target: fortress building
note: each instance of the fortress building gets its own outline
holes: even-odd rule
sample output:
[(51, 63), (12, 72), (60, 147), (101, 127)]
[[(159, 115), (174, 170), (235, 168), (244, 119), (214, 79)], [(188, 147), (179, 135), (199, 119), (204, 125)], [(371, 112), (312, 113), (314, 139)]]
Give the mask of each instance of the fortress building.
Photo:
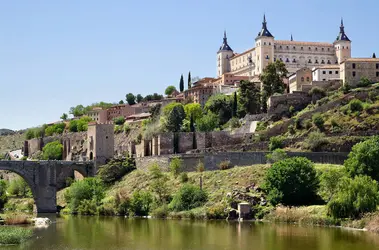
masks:
[(340, 31), (334, 43), (294, 41), (291, 34), (291, 40), (276, 40), (269, 30), (267, 24), (265, 15), (264, 17), (261, 30), (255, 39), (255, 47), (238, 54), (234, 52), (228, 43), (226, 32), (224, 34), (223, 42), (217, 53), (217, 76), (220, 77), (227, 73), (237, 76), (246, 76), (250, 77), (259, 76), (268, 64), (277, 60), (280, 60), (284, 62), (290, 74), (294, 73), (300, 69), (305, 68), (311, 69), (329, 65), (338, 65), (347, 59), (351, 58), (351, 42), (345, 32), (343, 20), (341, 22)]

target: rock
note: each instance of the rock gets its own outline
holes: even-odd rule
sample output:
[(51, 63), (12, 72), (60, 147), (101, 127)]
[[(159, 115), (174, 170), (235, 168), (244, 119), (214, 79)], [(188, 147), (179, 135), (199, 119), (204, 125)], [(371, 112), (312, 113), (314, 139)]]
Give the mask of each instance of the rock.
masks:
[(48, 218), (35, 218), (31, 220), (34, 222), (34, 223), (36, 227), (47, 227), (51, 224), (51, 220)]
[(230, 192), (229, 191), (226, 195), (227, 198), (231, 198), (232, 197), (232, 193)]
[(228, 214), (228, 218), (226, 219), (231, 220), (236, 219), (238, 218), (238, 214), (237, 210), (233, 209), (229, 211)]

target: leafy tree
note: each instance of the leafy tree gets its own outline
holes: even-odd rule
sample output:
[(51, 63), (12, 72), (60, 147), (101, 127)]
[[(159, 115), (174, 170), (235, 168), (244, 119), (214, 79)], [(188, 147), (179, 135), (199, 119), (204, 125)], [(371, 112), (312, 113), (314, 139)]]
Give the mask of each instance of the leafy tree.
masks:
[(82, 105), (78, 105), (74, 107), (71, 107), (69, 113), (73, 115), (75, 117), (79, 117), (85, 114), (86, 110), (84, 106)]
[(119, 102), (120, 106), (122, 104), (124, 104), (124, 102), (125, 101), (121, 100)]
[(372, 84), (372, 81), (366, 77), (362, 77), (359, 82), (357, 86), (360, 87), (366, 87)]
[(175, 211), (181, 211), (190, 210), (197, 207), (202, 206), (207, 200), (207, 194), (203, 190), (196, 186), (189, 184), (184, 184), (178, 191), (174, 196), (169, 206), (169, 208)]
[(28, 129), (25, 134), (26, 136), (26, 140), (29, 140), (35, 138), (35, 131), (32, 129)]
[(192, 81), (191, 76), (191, 72), (189, 72), (188, 75), (188, 88), (189, 90), (192, 86), (192, 84), (191, 79)]
[(60, 118), (61, 119), (64, 121), (68, 119), (68, 114), (65, 113), (64, 112)]
[(63, 146), (59, 141), (56, 141), (48, 143), (43, 147), (42, 152), (43, 150), (43, 159), (48, 160), (62, 160)]
[(305, 158), (301, 157), (295, 157), (293, 158), (288, 158), (273, 164), (271, 168), (268, 169), (265, 178), (264, 188), (268, 194), (269, 201), (274, 205), (281, 203), (288, 205), (298, 205), (309, 204), (315, 200), (319, 182), (318, 180), (316, 171), (312, 162)]
[(13, 195), (17, 197), (27, 198), (31, 198), (32, 197), (32, 193), (30, 187), (22, 177), (18, 177), (10, 181), (7, 191), (10, 195)]
[(270, 138), (269, 146), (269, 150), (272, 151), (277, 150), (275, 149), (280, 149), (284, 147), (284, 141), (283, 143), (284, 138), (281, 136), (274, 136)]
[(153, 198), (151, 193), (146, 191), (140, 191), (138, 190), (133, 193), (131, 201), (131, 211), (135, 214), (133, 215), (142, 216), (146, 216), (148, 215), (151, 208), (151, 205), (153, 201)]
[(125, 122), (125, 117), (124, 116), (120, 116), (113, 119), (113, 120), (116, 125), (123, 125)]
[(183, 162), (183, 160), (178, 157), (173, 157), (175, 158), (172, 158), (170, 162), (170, 167), (169, 165), (171, 173), (176, 177), (180, 174)]
[(169, 114), (168, 113), (166, 124), (166, 129), (171, 132), (179, 132), (181, 128), (186, 115), (184, 109), (182, 104), (175, 106)]
[(344, 164), (350, 176), (354, 177), (358, 175), (367, 175), (374, 179), (374, 180), (379, 181), (379, 136), (375, 136), (368, 140), (359, 143), (353, 146), (352, 150)]
[(209, 132), (213, 131), (217, 128), (219, 127), (219, 116), (211, 112), (208, 112), (207, 114), (196, 120), (196, 126), (198, 131), (205, 132)]
[(6, 184), (5, 180), (0, 179), (0, 209), (3, 209), (5, 204), (6, 203), (8, 198), (7, 197), (6, 190), (7, 192), (7, 182)]
[(338, 190), (338, 186), (343, 177), (346, 177), (347, 174), (344, 168), (338, 167), (334, 167), (334, 166), (322, 171), (319, 175), (320, 183), (319, 194), (322, 199), (326, 202), (329, 202), (337, 192)]
[(289, 157), (288, 156), (286, 152), (282, 149), (280, 148), (276, 148), (278, 149), (273, 150), (273, 152), (269, 154), (267, 154), (266, 158), (269, 163), (274, 163), (285, 159)]
[(117, 181), (123, 177), (123, 176), (132, 171), (136, 169), (135, 163), (135, 159), (131, 157), (127, 156), (126, 158), (120, 159), (112, 159), (106, 164), (101, 166), (98, 171), (97, 176), (107, 185), (111, 184)]
[(283, 79), (287, 77), (288, 72), (285, 65), (282, 61), (278, 60), (277, 61), (273, 63), (269, 63), (260, 76), (260, 79), (262, 83), (263, 88), (262, 91), (262, 106), (264, 111), (267, 111), (267, 99), (275, 93), (280, 93), (280, 94), (284, 93), (285, 89), (285, 85), (284, 84)]
[(165, 93), (167, 96), (171, 96), (173, 93), (174, 91), (175, 93), (176, 89), (174, 86), (171, 85), (167, 87), (165, 91)]
[(191, 119), (192, 116), (195, 121), (201, 118), (203, 116), (203, 112), (200, 104), (196, 103), (189, 103), (184, 106), (185, 114), (186, 112), (186, 117), (188, 120)]
[(328, 211), (333, 217), (338, 218), (358, 218), (364, 214), (364, 213), (377, 211), (376, 210), (379, 203), (378, 186), (377, 182), (373, 180), (368, 176), (357, 176), (353, 179), (347, 178), (346, 177), (341, 179), (337, 191), (328, 204)]
[(239, 109), (239, 113), (240, 117), (244, 117), (247, 114), (255, 114), (260, 113), (261, 105), (260, 99), (261, 101), (260, 91), (256, 84), (248, 81), (241, 81), (239, 91), (239, 102), (240, 104)]
[(128, 93), (126, 96), (126, 100), (129, 105), (134, 105), (136, 102), (136, 98), (132, 93)]
[(154, 163), (149, 168), (149, 174), (152, 180), (150, 184), (150, 187), (152, 191), (156, 194), (157, 203), (160, 205), (164, 204), (169, 200), (170, 194), (167, 184), (168, 179), (166, 175), (162, 173), (162, 172), (158, 164)]
[(143, 97), (141, 94), (137, 94), (136, 99), (138, 103), (141, 103), (144, 98)]
[(161, 104), (157, 104), (150, 108), (151, 118), (154, 121), (158, 119), (160, 115), (161, 109), (162, 104), (161, 106)]
[(220, 125), (222, 125), (229, 121), (232, 116), (232, 102), (231, 98), (223, 94), (217, 94), (211, 96), (206, 103), (204, 108), (207, 112), (211, 112), (219, 115), (219, 119)]
[(180, 79), (180, 83), (179, 86), (180, 92), (183, 92), (184, 90), (184, 83), (183, 74), (182, 74)]
[(232, 109), (232, 117), (236, 117), (237, 116), (238, 104), (237, 96), (237, 92), (234, 92), (233, 104)]

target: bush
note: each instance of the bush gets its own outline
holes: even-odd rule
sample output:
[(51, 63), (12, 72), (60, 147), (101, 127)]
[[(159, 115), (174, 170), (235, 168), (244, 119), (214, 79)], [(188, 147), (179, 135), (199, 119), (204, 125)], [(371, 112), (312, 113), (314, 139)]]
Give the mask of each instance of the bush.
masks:
[(130, 204), (130, 209), (132, 213), (136, 216), (146, 216), (148, 215), (153, 201), (153, 197), (151, 193), (146, 191), (135, 191), (132, 196), (132, 198)]
[(7, 193), (6, 195), (7, 184), (4, 180), (0, 180), (0, 209), (3, 209), (5, 204), (7, 201)]
[(79, 205), (77, 209), (78, 214), (83, 215), (94, 215), (98, 214), (97, 209), (97, 205), (95, 200), (83, 200), (79, 202)]
[(203, 190), (196, 186), (188, 184), (184, 184), (178, 191), (174, 196), (169, 206), (170, 209), (175, 211), (179, 211), (190, 210), (197, 207), (202, 206), (207, 200), (207, 194)]
[(170, 170), (172, 174), (176, 177), (178, 176), (181, 171), (183, 161), (182, 159), (178, 157), (175, 157), (171, 159), (169, 167), (170, 167)]
[(358, 175), (367, 175), (374, 179), (374, 180), (379, 181), (379, 135), (372, 138), (363, 142), (361, 142), (353, 146), (352, 150), (344, 164), (350, 176), (354, 177)]
[(125, 192), (121, 192), (120, 190), (115, 197), (115, 205), (117, 212), (118, 215), (128, 215), (130, 210), (131, 204), (131, 200)]
[(106, 184), (108, 185), (113, 183), (117, 181), (123, 177), (125, 175), (136, 169), (135, 161), (134, 158), (130, 157), (125, 157), (127, 158), (114, 159), (110, 160), (106, 165), (101, 166), (99, 170), (98, 171), (98, 175), (101, 180)]
[(211, 132), (215, 130), (215, 129), (219, 127), (219, 116), (211, 112), (208, 112), (207, 114), (200, 118), (196, 120), (196, 122), (197, 130), (203, 132)]
[(363, 110), (364, 106), (362, 102), (358, 99), (354, 99), (350, 101), (348, 105), (349, 105), (349, 108), (352, 113), (357, 112), (359, 112)]
[(325, 134), (320, 132), (315, 131), (310, 133), (309, 133), (308, 137), (305, 139), (304, 144), (305, 148), (310, 150), (312, 151), (316, 151), (320, 150), (321, 146), (326, 144), (328, 142), (326, 138), (325, 139)]
[(268, 194), (269, 201), (274, 205), (281, 203), (288, 205), (295, 205), (310, 204), (315, 200), (318, 187), (318, 180), (316, 171), (312, 162), (305, 158), (301, 157), (296, 157), (290, 158), (274, 163), (268, 170), (265, 177), (264, 188)]
[(129, 133), (131, 129), (129, 123), (125, 123), (123, 127), (123, 129), (125, 134), (129, 134)]
[(62, 160), (63, 146), (59, 141), (56, 141), (48, 143), (43, 147), (43, 159), (46, 160)]
[[(65, 196), (65, 200), (67, 203), (71, 212), (75, 214), (82, 212), (86, 214), (93, 210), (91, 205), (95, 204), (97, 206), (101, 205), (101, 201), (105, 196), (105, 189), (103, 184), (101, 180), (96, 178), (86, 178), (86, 179), (79, 181), (74, 182), (66, 191)], [(81, 211), (79, 211), (79, 206), (81, 206)], [(90, 202), (82, 202), (85, 200)]]
[(155, 209), (151, 212), (151, 216), (154, 218), (159, 218), (164, 219), (162, 218), (167, 218), (168, 214), (169, 214), (169, 210), (167, 205), (163, 205)]
[(205, 168), (203, 162), (202, 162), (199, 160), (197, 167), (197, 172), (201, 172), (199, 173), (204, 172)]
[(342, 169), (337, 167), (333, 167), (321, 172), (319, 175), (320, 184), (319, 193), (320, 197), (326, 202), (329, 202), (331, 199), (336, 193), (338, 189), (338, 185), (340, 181), (343, 177), (346, 177), (346, 173), (345, 169)]
[(377, 205), (379, 204), (378, 187), (378, 183), (367, 176), (357, 176), (353, 179), (347, 178), (343, 178), (340, 182), (337, 193), (336, 193), (328, 204), (328, 210), (329, 214), (336, 218), (356, 218), (360, 217), (364, 213), (376, 211)]
[(32, 193), (30, 187), (22, 177), (18, 177), (9, 182), (9, 186), (7, 190), (7, 192), (11, 195), (18, 197), (26, 198), (30, 198), (32, 197)]
[(123, 125), (125, 122), (125, 117), (124, 116), (120, 116), (113, 119), (113, 120), (116, 125)]
[(321, 98), (326, 96), (326, 91), (323, 89), (319, 87), (314, 87), (309, 91), (309, 95), (313, 96), (314, 95), (320, 97), (321, 97)]
[(156, 195), (157, 196), (155, 202), (159, 204), (165, 204), (170, 198), (170, 194), (168, 189), (167, 182), (168, 179), (166, 175), (162, 173), (161, 169), (160, 168), (156, 162), (149, 167), (149, 174), (152, 180), (150, 184), (151, 191), (153, 191)]
[(312, 120), (314, 125), (321, 130), (325, 129), (324, 128), (324, 120), (321, 114), (319, 113), (317, 113), (312, 116)]
[(189, 178), (187, 173), (181, 173), (180, 178), (181, 179), (181, 183), (185, 183), (188, 182)]
[(362, 77), (357, 85), (357, 87), (366, 87), (372, 84), (372, 81), (370, 80), (366, 77)]
[(218, 166), (220, 170), (224, 170), (229, 169), (233, 167), (232, 163), (228, 160), (223, 160), (225, 161), (221, 161), (218, 165)]
[(308, 119), (304, 121), (304, 127), (309, 130), (312, 126), (312, 121), (309, 119)]
[(289, 157), (288, 156), (286, 152), (282, 149), (275, 149), (274, 151), (266, 156), (268, 162), (270, 163), (274, 163), (285, 159)]
[(33, 230), (28, 228), (16, 227), (7, 227), (4, 226), (0, 227), (0, 244), (4, 245), (7, 244), (7, 245), (14, 244), (19, 244), (25, 241), (33, 235)]
[(228, 214), (227, 210), (227, 206), (226, 205), (221, 203), (219, 203), (212, 205), (213, 206), (207, 208), (206, 213), (207, 220), (208, 219), (223, 219), (227, 218)]
[(284, 142), (283, 142), (284, 140), (282, 136), (274, 136), (270, 138), (269, 146), (269, 150), (272, 151), (274, 151), (276, 149), (283, 148), (284, 146)]

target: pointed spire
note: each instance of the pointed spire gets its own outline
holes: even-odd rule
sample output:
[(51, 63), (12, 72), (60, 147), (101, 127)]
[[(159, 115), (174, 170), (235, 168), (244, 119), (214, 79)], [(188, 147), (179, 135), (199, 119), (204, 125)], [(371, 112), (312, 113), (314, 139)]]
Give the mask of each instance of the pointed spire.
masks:
[(344, 41), (350, 41), (346, 34), (345, 33), (344, 27), (343, 18), (341, 18), (341, 23), (339, 35), (338, 35), (336, 40), (339, 41), (343, 40)]
[(291, 41), (293, 41), (293, 35), (291, 33)]
[(376, 58), (376, 55), (374, 51), (372, 58)]
[(233, 51), (228, 44), (227, 39), (227, 34), (225, 29), (224, 31), (223, 44), (221, 46), (219, 50), (220, 51)]
[(227, 39), (226, 30), (225, 28), (224, 33), (224, 39)]
[(261, 31), (258, 33), (258, 37), (256, 38), (264, 36), (267, 37), (273, 37), (271, 33), (268, 31), (267, 26), (266, 18), (265, 13), (263, 17), (262, 27)]
[(343, 20), (342, 16), (341, 19), (341, 27), (344, 27)]

